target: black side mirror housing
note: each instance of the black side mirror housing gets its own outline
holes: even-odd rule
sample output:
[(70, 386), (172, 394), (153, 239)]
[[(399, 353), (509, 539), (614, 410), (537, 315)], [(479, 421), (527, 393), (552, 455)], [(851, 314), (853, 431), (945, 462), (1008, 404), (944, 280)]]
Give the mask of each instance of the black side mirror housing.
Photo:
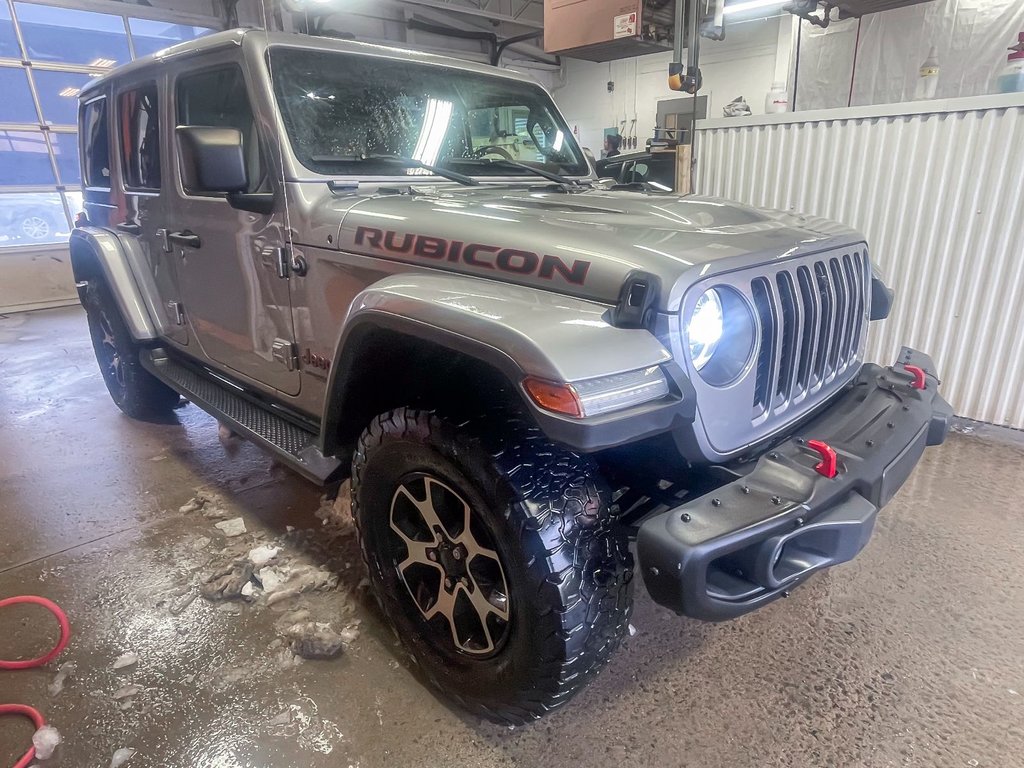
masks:
[(178, 126), (176, 130), (179, 152), (182, 162), (183, 185), (187, 191), (213, 193), (244, 193), (248, 186), (248, 175), (241, 132), (233, 128), (198, 126)]

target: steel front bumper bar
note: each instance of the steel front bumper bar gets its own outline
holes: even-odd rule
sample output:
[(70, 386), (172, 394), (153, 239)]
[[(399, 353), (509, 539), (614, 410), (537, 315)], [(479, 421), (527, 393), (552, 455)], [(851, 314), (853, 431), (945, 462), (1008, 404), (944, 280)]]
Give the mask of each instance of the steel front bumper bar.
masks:
[[(761, 456), (750, 473), (706, 495), (643, 521), (637, 536), (637, 552), (646, 587), (655, 601), (681, 614), (712, 621), (734, 618), (775, 600), (815, 572), (853, 558), (868, 543), (879, 508), (888, 502), (909, 476), (927, 446), (944, 442), (953, 411), (939, 394), (934, 364), (928, 356), (905, 347), (893, 367), (865, 365), (854, 384), (822, 413), (798, 429), (793, 437)], [(838, 471), (831, 479), (816, 468), (824, 457), (807, 445), (811, 441), (823, 441), (835, 451)]]

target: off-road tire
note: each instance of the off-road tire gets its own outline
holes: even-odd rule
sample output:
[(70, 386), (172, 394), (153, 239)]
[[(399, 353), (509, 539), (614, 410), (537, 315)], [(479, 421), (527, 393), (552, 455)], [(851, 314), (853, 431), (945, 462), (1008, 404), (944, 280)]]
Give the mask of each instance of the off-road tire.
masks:
[(157, 379), (142, 366), (139, 359), (140, 346), (133, 339), (106, 283), (101, 278), (91, 278), (83, 291), (82, 302), (86, 311), (91, 339), (102, 376), (113, 401), (123, 412), (132, 418), (143, 419), (167, 414), (180, 402), (179, 394)]
[[(471, 419), (457, 424), (429, 411), (401, 408), (376, 417), (360, 438), (353, 458), (352, 507), (372, 588), (382, 610), (427, 681), (466, 710), (496, 722), (520, 725), (565, 704), (594, 677), (620, 643), (632, 610), (633, 560), (626, 533), (609, 517), (609, 491), (590, 459), (551, 443), (538, 428), (516, 415)], [(485, 658), (465, 654), (449, 639), (447, 646), (426, 632), (427, 623), (398, 570), (396, 557), (386, 544), (396, 489), (410, 473), (428, 473), (457, 491), (482, 518), (507, 575), (509, 621), (502, 646)]]

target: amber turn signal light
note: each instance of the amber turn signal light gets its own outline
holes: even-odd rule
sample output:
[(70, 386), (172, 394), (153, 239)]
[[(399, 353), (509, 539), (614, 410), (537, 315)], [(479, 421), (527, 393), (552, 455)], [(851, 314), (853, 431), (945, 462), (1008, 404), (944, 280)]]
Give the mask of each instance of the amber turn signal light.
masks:
[(583, 414), (579, 398), (575, 390), (570, 384), (552, 382), (528, 376), (523, 382), (523, 387), (532, 400), (540, 407), (547, 410), (577, 418), (581, 418)]

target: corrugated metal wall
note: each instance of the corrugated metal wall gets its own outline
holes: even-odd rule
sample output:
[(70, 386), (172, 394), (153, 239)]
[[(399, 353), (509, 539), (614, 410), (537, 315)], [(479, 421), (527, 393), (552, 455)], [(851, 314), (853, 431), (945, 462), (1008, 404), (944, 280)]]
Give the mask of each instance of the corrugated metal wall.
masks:
[(890, 319), (873, 325), (867, 358), (889, 363), (904, 342), (932, 354), (943, 380), (943, 393), (960, 416), (1024, 429), (1024, 106), (985, 110), (720, 127), (713, 121), (698, 133), (697, 191), (761, 206), (802, 211), (842, 221), (866, 233), (873, 259), (898, 295)]

